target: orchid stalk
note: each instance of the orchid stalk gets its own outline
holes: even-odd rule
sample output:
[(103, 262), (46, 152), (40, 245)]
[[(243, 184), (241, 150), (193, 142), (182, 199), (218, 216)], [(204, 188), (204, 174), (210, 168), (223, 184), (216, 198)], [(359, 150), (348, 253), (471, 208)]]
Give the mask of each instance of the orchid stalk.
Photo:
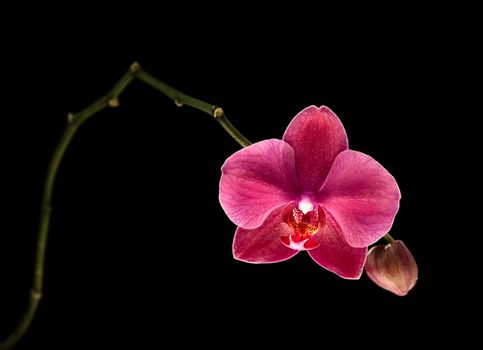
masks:
[(19, 341), (30, 325), (38, 308), (43, 292), (43, 281), (47, 241), (52, 210), (52, 196), (56, 176), (65, 153), (72, 139), (81, 125), (94, 115), (106, 109), (119, 107), (119, 98), (126, 88), (135, 80), (141, 81), (154, 88), (172, 100), (178, 107), (187, 106), (197, 109), (210, 115), (227, 131), (229, 135), (243, 147), (250, 145), (250, 141), (243, 136), (230, 122), (224, 113), (221, 107), (216, 106), (187, 95), (160, 81), (142, 69), (138, 63), (133, 63), (128, 70), (115, 85), (111, 91), (78, 113), (69, 113), (67, 117), (67, 125), (55, 149), (48, 168), (44, 186), (41, 204), (41, 214), (36, 249), (36, 256), (34, 266), (33, 282), (28, 305), (19, 323), (9, 336), (0, 344), (0, 350), (6, 350), (11, 348)]
[[(135, 80), (145, 83), (169, 98), (179, 107), (188, 106), (206, 113), (215, 119), (234, 140), (240, 144), (244, 149), (236, 153), (225, 162), (220, 187), (220, 203), (230, 219), (239, 226), (234, 239), (233, 254), (236, 259), (254, 263), (286, 260), (302, 250), (307, 250), (318, 264), (344, 278), (355, 279), (360, 278), (366, 259), (368, 246), (383, 237), (391, 244), (394, 240), (388, 233), (399, 204), (399, 191), (394, 180), (386, 170), (371, 158), (358, 152), (347, 150), (347, 142), (342, 125), (335, 114), (326, 107), (308, 107), (291, 123), (283, 140), (265, 140), (252, 145), (230, 122), (220, 107), (189, 96), (160, 81), (142, 69), (138, 63), (133, 63), (128, 70), (108, 93), (78, 113), (69, 113), (65, 129), (55, 149), (47, 171), (43, 192), (32, 287), (28, 304), (22, 317), (15, 329), (0, 345), (0, 350), (10, 349), (20, 340), (33, 320), (42, 297), (45, 259), (50, 220), (52, 212), (52, 198), (55, 179), (66, 150), (81, 125), (94, 115), (106, 109), (119, 107), (119, 98), (126, 88)], [(340, 167), (339, 172), (343, 174), (344, 163), (349, 159), (362, 167), (369, 162), (371, 171), (375, 171), (390, 189), (390, 207), (378, 227), (362, 237), (350, 232), (345, 237), (338, 231), (340, 224), (336, 221), (347, 214), (340, 210), (341, 216), (331, 213), (323, 207), (326, 194), (317, 192), (332, 168), (332, 162)], [(283, 198), (269, 198), (267, 207), (252, 205), (247, 209), (253, 212), (241, 212), (238, 201), (246, 201), (239, 189), (251, 187), (249, 176), (268, 181), (266, 188), (273, 187), (268, 172), (271, 166), (274, 172), (285, 171), (283, 189), (288, 191)], [(313, 152), (321, 149), (313, 148), (307, 141), (317, 141), (316, 135), (310, 134), (307, 140), (304, 123), (309, 123), (309, 128), (321, 129), (325, 136), (334, 137), (334, 143), (322, 157)], [(261, 163), (258, 169), (244, 169), (242, 165), (246, 160)], [(318, 174), (309, 166), (315, 161), (320, 169)], [(287, 169), (274, 169), (278, 160)], [(349, 258), (341, 258), (341, 252), (346, 252)], [(305, 162), (303, 158), (308, 155), (311, 161)], [(301, 174), (306, 177), (302, 180), (296, 177)], [(358, 223), (349, 217), (348, 222)], [(255, 243), (254, 237), (262, 240)]]

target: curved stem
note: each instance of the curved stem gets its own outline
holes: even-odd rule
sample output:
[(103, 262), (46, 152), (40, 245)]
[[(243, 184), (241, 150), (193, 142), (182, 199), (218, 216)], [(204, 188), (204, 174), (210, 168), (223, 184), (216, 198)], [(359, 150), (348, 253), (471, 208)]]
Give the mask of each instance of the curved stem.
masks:
[(186, 95), (142, 71), (138, 63), (133, 63), (128, 71), (118, 82), (110, 92), (77, 114), (68, 113), (68, 123), (56, 147), (49, 165), (45, 181), (41, 207), (41, 212), (36, 251), (36, 256), (34, 268), (33, 282), (28, 305), (20, 321), (9, 336), (0, 344), (0, 350), (6, 350), (12, 348), (24, 334), (33, 320), (42, 296), (45, 259), (47, 239), (52, 208), (52, 198), (55, 179), (60, 165), (67, 148), (79, 127), (92, 116), (108, 107), (114, 108), (119, 106), (119, 96), (136, 77), (141, 81), (155, 88), (175, 102), (177, 106), (187, 105), (207, 113), (214, 117), (237, 142), (244, 147), (251, 143), (228, 121), (221, 108)]
[(395, 241), (393, 237), (388, 233), (383, 237), (387, 242), (387, 243), (391, 243), (390, 244), (394, 242)]
[(186, 95), (166, 84), (160, 81), (144, 71), (140, 71), (135, 77), (156, 89), (174, 101), (176, 105), (180, 107), (186, 105), (195, 108), (208, 114), (215, 118), (216, 121), (227, 131), (229, 135), (243, 147), (246, 147), (252, 143), (240, 133), (230, 122), (226, 117), (221, 107), (216, 106)]
[(4, 350), (9, 349), (16, 344), (28, 328), (32, 321), (42, 297), (44, 268), (48, 233), (52, 208), (52, 198), (55, 179), (60, 165), (66, 150), (80, 125), (85, 122), (88, 118), (107, 107), (117, 107), (116, 103), (117, 99), (122, 92), (134, 78), (132, 72), (129, 72), (120, 79), (113, 89), (109, 93), (80, 112), (76, 114), (68, 113), (68, 123), (55, 149), (47, 171), (44, 187), (41, 205), (41, 214), (37, 241), (35, 262), (34, 269), (33, 282), (28, 305), (19, 323), (6, 340), (0, 344), (0, 350)]

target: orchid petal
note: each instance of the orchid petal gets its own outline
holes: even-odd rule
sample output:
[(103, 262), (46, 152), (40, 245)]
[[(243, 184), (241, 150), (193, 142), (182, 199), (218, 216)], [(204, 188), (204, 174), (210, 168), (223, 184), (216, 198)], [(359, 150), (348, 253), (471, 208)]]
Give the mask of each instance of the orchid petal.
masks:
[(315, 192), (320, 188), (329, 172), (333, 162), (337, 155), (348, 148), (348, 142), (345, 130), (340, 120), (328, 107), (324, 106), (318, 108), (315, 106), (310, 106), (301, 111), (290, 123), (285, 132), (283, 139), (293, 147), (295, 152), (296, 169), (299, 182), (302, 190)]
[(227, 159), (223, 166), (219, 189), (219, 197), (221, 205), (229, 218), (236, 224), (247, 229), (252, 229), (260, 226), (274, 209), (293, 200), (296, 196), (295, 187), (296, 182), (295, 178), (294, 155), (292, 147), (281, 140), (272, 139), (259, 142), (249, 146), (235, 153)]
[(324, 184), (317, 194), (317, 201), (332, 215), (339, 226), (348, 244), (354, 247), (366, 247), (377, 241), (390, 230), (399, 207), (400, 193), (397, 183), (391, 174), (379, 163), (369, 156), (360, 152), (347, 150), (337, 156)]
[(322, 208), (319, 208), (320, 217), (325, 216), (324, 223), (317, 234), (318, 247), (307, 252), (313, 260), (326, 269), (336, 274), (341, 277), (348, 279), (359, 279), (363, 270), (367, 252), (367, 248), (355, 248), (348, 245), (345, 240), (337, 224), (329, 213), (324, 213)]
[(267, 218), (263, 224), (259, 227), (251, 230), (245, 229), (239, 227), (236, 231), (233, 243), (233, 256), (238, 260), (251, 263), (273, 263), (286, 260), (296, 255), (299, 251), (288, 248), (284, 245), (280, 238), (291, 234), (291, 229), (282, 220), (282, 213), (285, 206), (281, 206), (273, 211)]

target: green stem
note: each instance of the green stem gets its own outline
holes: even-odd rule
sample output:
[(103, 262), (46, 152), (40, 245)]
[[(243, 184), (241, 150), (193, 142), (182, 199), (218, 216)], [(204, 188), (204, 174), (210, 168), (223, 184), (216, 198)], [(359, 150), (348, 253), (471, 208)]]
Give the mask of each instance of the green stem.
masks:
[(229, 122), (221, 108), (186, 95), (158, 80), (142, 70), (137, 63), (133, 63), (128, 71), (118, 82), (110, 92), (77, 114), (68, 113), (68, 123), (53, 154), (46, 176), (41, 206), (41, 212), (37, 243), (32, 289), (27, 307), (20, 321), (9, 336), (0, 344), (0, 350), (6, 350), (12, 348), (21, 338), (31, 324), (42, 297), (46, 246), (52, 207), (52, 197), (55, 180), (58, 170), (66, 150), (79, 127), (88, 119), (97, 113), (108, 107), (114, 108), (119, 106), (118, 98), (131, 82), (136, 78), (159, 91), (174, 101), (177, 106), (187, 105), (200, 110), (209, 114), (243, 147), (247, 146), (251, 143)]
[(186, 105), (197, 109), (206, 113), (215, 118), (216, 121), (227, 131), (229, 135), (243, 147), (246, 147), (252, 143), (242, 135), (230, 122), (226, 117), (221, 107), (218, 107), (184, 94), (168, 85), (160, 81), (144, 71), (138, 71), (140, 72), (135, 76), (140, 80), (153, 87), (174, 101), (176, 105), (180, 107)]
[(391, 244), (392, 243), (395, 241), (393, 237), (388, 233), (383, 237), (387, 242), (387, 243)]

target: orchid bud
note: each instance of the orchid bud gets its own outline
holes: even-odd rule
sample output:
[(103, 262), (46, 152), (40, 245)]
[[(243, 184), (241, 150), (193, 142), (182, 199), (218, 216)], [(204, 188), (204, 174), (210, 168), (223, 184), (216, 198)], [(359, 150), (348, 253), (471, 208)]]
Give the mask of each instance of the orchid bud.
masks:
[(369, 251), (365, 267), (366, 273), (372, 281), (382, 288), (392, 292), (399, 296), (404, 296), (415, 286), (418, 276), (418, 268), (415, 259), (409, 250), (403, 242), (398, 239), (386, 245), (379, 245), (374, 247)]

